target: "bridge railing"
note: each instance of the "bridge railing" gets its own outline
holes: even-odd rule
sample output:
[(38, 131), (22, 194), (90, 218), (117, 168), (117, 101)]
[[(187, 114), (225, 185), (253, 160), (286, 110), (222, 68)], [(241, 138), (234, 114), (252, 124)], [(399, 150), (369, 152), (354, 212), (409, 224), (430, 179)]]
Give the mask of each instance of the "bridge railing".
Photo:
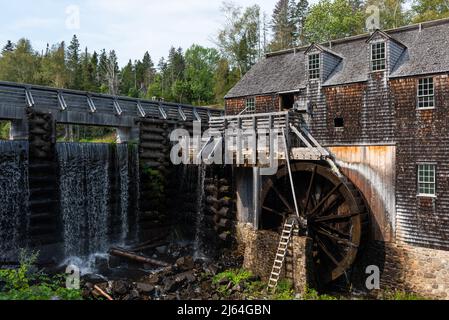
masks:
[(201, 107), (196, 107), (188, 105), (118, 96), (55, 88), (6, 82), (0, 82), (0, 119), (11, 120), (19, 120), (25, 118), (25, 108), (33, 108), (40, 111), (52, 113), (56, 121), (62, 123), (119, 127), (135, 127), (137, 119), (146, 118), (153, 118), (178, 121), (201, 121), (207, 123), (212, 116), (221, 116), (224, 111)]

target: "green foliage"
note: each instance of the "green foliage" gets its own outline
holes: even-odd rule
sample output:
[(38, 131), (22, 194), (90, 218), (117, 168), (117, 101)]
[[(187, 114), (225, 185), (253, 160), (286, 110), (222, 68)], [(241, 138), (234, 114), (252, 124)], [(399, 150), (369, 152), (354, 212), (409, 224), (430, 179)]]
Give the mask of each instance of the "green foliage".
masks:
[(338, 298), (334, 296), (324, 294), (322, 295), (318, 293), (315, 289), (307, 288), (306, 287), (305, 292), (302, 297), (303, 300), (338, 300)]
[(151, 199), (147, 199), (152, 203), (153, 210), (162, 212), (164, 208), (165, 202), (165, 178), (162, 173), (158, 170), (156, 170), (144, 165), (142, 171), (143, 176), (142, 182), (149, 194), (151, 194)]
[(12, 124), (8, 121), (0, 121), (0, 140), (9, 140), (9, 136), (11, 125)]
[(303, 30), (304, 21), (308, 10), (308, 4), (307, 0), (301, 0), (298, 2), (295, 0), (278, 0), (273, 13), (272, 22), (273, 39), (270, 45), (271, 51), (276, 51), (294, 47), (300, 45), (304, 41)]
[(237, 285), (241, 283), (243, 281), (245, 281), (252, 277), (252, 273), (249, 271), (242, 269), (234, 269), (232, 270), (228, 270), (217, 275), (213, 278), (213, 283), (217, 284), (218, 283), (223, 280), (227, 280), (231, 282), (233, 285)]
[(365, 24), (365, 14), (362, 10), (353, 9), (349, 0), (319, 0), (321, 1), (311, 7), (309, 14), (305, 20), (304, 31), (305, 36), (309, 42), (323, 42), (353, 35), (363, 33)]
[(403, 291), (397, 290), (386, 290), (386, 291), (382, 293), (380, 299), (385, 300), (397, 300), (401, 301), (410, 300), (424, 300), (426, 299), (422, 297), (413, 293), (408, 293)]
[(261, 25), (261, 18), (260, 7), (257, 5), (245, 8), (240, 7), (231, 2), (224, 2), (222, 9), (227, 22), (219, 32), (216, 42), (221, 51), (222, 55), (227, 59), (232, 67), (237, 69), (240, 73), (240, 77), (244, 75), (258, 60), (262, 53), (260, 33)]
[(273, 294), (268, 298), (271, 300), (294, 300), (295, 298), (295, 293), (293, 287), (293, 283), (289, 280), (284, 280), (286, 279), (279, 281), (278, 286), (274, 294)]
[(32, 253), (22, 250), (20, 254), (20, 265), (18, 269), (4, 269), (0, 270), (0, 281), (5, 282), (3, 289), (0, 290), (0, 300), (82, 300), (82, 296), (79, 290), (68, 289), (62, 286), (64, 283), (64, 276), (57, 276), (51, 277), (39, 272), (32, 272), (32, 267), (38, 258), (38, 253)]
[(413, 22), (417, 23), (432, 20), (440, 19), (449, 17), (449, 0), (414, 0), (412, 7), (413, 11), (415, 14), (413, 18)]

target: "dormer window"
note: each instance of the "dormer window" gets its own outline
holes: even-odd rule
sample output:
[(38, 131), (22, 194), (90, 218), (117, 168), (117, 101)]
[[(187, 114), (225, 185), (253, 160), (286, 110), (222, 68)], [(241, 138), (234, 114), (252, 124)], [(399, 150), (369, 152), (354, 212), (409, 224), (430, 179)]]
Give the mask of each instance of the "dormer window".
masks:
[(386, 69), (386, 46), (385, 42), (377, 42), (371, 44), (371, 71), (381, 71)]
[(320, 78), (320, 54), (310, 54), (309, 57), (309, 79), (311, 80)]

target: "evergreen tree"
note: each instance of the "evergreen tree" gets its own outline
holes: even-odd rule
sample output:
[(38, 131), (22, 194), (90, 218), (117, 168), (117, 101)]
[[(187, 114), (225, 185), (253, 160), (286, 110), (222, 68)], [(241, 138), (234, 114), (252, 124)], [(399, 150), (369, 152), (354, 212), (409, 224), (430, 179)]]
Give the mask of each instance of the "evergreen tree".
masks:
[(13, 41), (8, 40), (7, 43), (2, 50), (2, 55), (4, 55), (4, 54), (9, 52), (13, 52), (15, 48), (15, 45), (11, 42)]
[(294, 47), (294, 40), (295, 26), (293, 21), (295, 9), (295, 0), (279, 0), (276, 4), (274, 10), (272, 20), (273, 40), (270, 47), (272, 51), (276, 51), (284, 49)]
[(107, 78), (108, 68), (108, 57), (105, 49), (103, 49), (100, 54), (100, 56), (98, 64), (98, 76), (97, 80), (99, 84), (100, 90), (100, 92), (105, 93), (107, 93), (109, 89), (108, 88), (108, 82)]
[(80, 62), (80, 44), (76, 35), (74, 35), (70, 44), (67, 50), (67, 67), (69, 74), (69, 88), (74, 89), (81, 89), (82, 85), (82, 70)]
[(292, 8), (291, 15), (292, 15), (291, 19), (293, 23), (293, 42), (294, 46), (299, 46), (305, 44), (304, 27), (305, 21), (307, 17), (309, 8), (309, 4), (307, 0), (299, 0)]
[(137, 61), (135, 66), (136, 72), (136, 85), (141, 92), (146, 92), (149, 86), (154, 80), (156, 73), (155, 67), (150, 55), (147, 51), (144, 56), (142, 61)]
[(119, 91), (119, 69), (117, 56), (115, 50), (111, 50), (107, 59), (107, 67), (106, 65), (107, 70), (106, 75), (108, 87), (108, 93), (112, 95), (118, 95)]
[(131, 60), (129, 60), (128, 64), (123, 68), (120, 74), (120, 93), (126, 95), (135, 97), (137, 92), (135, 85), (135, 81), (136, 77), (135, 68)]
[(91, 58), (90, 62), (92, 69), (93, 78), (93, 82), (95, 89), (94, 91), (97, 92), (99, 89), (99, 82), (98, 71), (99, 57), (97, 52), (95, 51), (94, 51)]

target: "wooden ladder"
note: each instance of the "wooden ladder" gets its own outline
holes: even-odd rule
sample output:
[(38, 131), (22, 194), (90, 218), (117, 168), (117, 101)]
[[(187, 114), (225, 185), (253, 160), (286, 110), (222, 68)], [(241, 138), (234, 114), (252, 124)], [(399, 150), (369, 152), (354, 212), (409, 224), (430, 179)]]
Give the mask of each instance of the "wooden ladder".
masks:
[(297, 225), (296, 218), (287, 218), (287, 219), (284, 225), (279, 244), (268, 285), (268, 290), (274, 292), (276, 291), (282, 270), (287, 254), (290, 241), (291, 241), (292, 235)]

